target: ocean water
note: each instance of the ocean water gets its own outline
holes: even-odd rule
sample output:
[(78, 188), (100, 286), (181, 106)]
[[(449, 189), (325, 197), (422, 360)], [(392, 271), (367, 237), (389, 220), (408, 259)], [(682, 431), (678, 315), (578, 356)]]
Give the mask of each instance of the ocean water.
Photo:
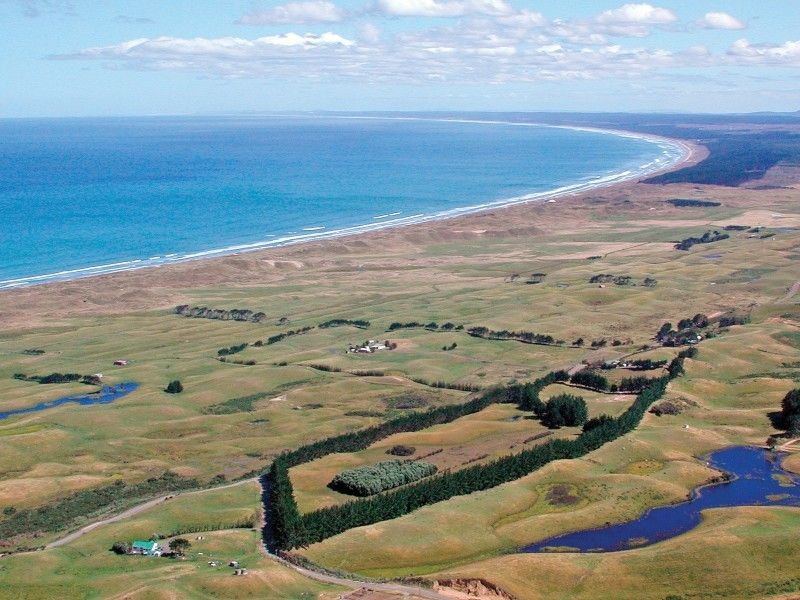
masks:
[(685, 150), (669, 142), (592, 131), (492, 122), (351, 118), (255, 117), (152, 117), (148, 118), (0, 120), (0, 289), (172, 262), (422, 221), (522, 200), (542, 199), (554, 191), (577, 190), (646, 173), (678, 161)]

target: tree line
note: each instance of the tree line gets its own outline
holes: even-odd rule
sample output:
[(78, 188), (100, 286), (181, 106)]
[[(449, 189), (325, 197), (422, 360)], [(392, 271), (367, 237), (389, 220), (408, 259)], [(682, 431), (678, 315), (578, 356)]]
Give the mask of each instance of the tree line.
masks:
[(423, 323), (416, 321), (404, 322), (392, 322), (387, 329), (387, 333), (393, 331), (400, 329), (404, 329), (423, 328), (432, 331), (441, 331), (445, 332), (452, 331), (464, 331), (464, 325), (456, 325), (451, 322), (447, 322), (441, 325), (434, 321), (427, 323)]
[(462, 404), (435, 408), (423, 413), (413, 413), (364, 430), (332, 437), (281, 455), (272, 464), (266, 479), (269, 503), (264, 509), (268, 513), (265, 539), (274, 549), (287, 550), (318, 542), (349, 529), (405, 515), (423, 506), (493, 487), (520, 478), (555, 460), (580, 457), (629, 432), (638, 425), (647, 409), (664, 394), (669, 380), (682, 372), (684, 357), (678, 356), (670, 364), (669, 375), (651, 380), (622, 415), (616, 419), (605, 415), (596, 419), (574, 440), (553, 440), (513, 455), (502, 457), (488, 463), (471, 466), (455, 472), (447, 471), (393, 491), (300, 515), (295, 502), (288, 472), (289, 468), (334, 452), (351, 452), (363, 449), (383, 437), (402, 431), (416, 431), (479, 411), (496, 402), (516, 402), (520, 408), (538, 404), (540, 391), (552, 383), (565, 380), (566, 371), (555, 372), (528, 384), (511, 386), (505, 390), (496, 388), (479, 397)]
[(359, 319), (353, 320), (336, 318), (338, 319), (332, 319), (319, 324), (318, 327), (322, 329), (349, 325), (357, 328), (364, 329), (369, 328), (371, 324), (370, 321)]
[(13, 378), (21, 381), (34, 382), (41, 384), (59, 384), (77, 382), (89, 385), (101, 385), (102, 381), (97, 375), (83, 375), (76, 373), (56, 373), (45, 375), (29, 375), (22, 373), (14, 373)]
[(569, 382), (594, 390), (604, 392), (638, 392), (646, 388), (652, 382), (657, 379), (641, 376), (625, 377), (618, 383), (610, 383), (607, 378), (589, 369), (585, 369), (572, 375)]
[(229, 320), (259, 323), (266, 319), (267, 315), (262, 312), (257, 312), (247, 309), (215, 309), (203, 306), (178, 305), (174, 310), (175, 314), (189, 318), (201, 318), (217, 320)]
[(513, 331), (503, 330), (497, 331), (481, 326), (467, 328), (467, 333), (473, 337), (492, 340), (509, 340), (518, 341), (524, 343), (542, 345), (562, 345), (566, 342), (562, 340), (557, 340), (551, 335), (538, 333), (527, 331)]

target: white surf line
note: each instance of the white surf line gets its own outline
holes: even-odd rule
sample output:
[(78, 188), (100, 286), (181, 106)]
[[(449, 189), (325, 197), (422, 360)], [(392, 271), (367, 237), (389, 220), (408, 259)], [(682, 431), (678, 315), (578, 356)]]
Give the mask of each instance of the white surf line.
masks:
[[(640, 178), (668, 168), (692, 158), (693, 151), (691, 146), (679, 140), (629, 131), (580, 126), (554, 125), (544, 123), (490, 120), (446, 118), (369, 116), (365, 115), (277, 115), (271, 118), (291, 118), (408, 121), (498, 125), (560, 129), (607, 134), (625, 138), (650, 142), (663, 149), (662, 155), (632, 171), (628, 170), (545, 191), (437, 212), (430, 215), (420, 214), (331, 230), (320, 228), (303, 228), (306, 234), (293, 233), (271, 239), (240, 245), (183, 254), (166, 254), (163, 259), (138, 259), (0, 281), (0, 290), (16, 288), (51, 282), (72, 280), (86, 277), (140, 269), (150, 267), (254, 251), (310, 241), (336, 238), (394, 227), (427, 222), (482, 212), (487, 210), (568, 196)], [(669, 154), (668, 149), (679, 150), (679, 155)], [(403, 211), (398, 211), (387, 216), (399, 215)]]

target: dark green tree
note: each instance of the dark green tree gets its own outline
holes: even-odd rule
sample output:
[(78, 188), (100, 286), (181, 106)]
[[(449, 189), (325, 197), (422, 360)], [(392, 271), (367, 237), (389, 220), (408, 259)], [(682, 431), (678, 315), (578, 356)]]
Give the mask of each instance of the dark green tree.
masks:
[(191, 546), (191, 543), (185, 538), (175, 538), (169, 542), (169, 548), (176, 554), (182, 557)]
[(115, 553), (119, 555), (124, 555), (130, 553), (131, 549), (131, 545), (125, 542), (118, 541), (113, 543), (111, 550)]
[(781, 412), (780, 421), (784, 429), (794, 434), (800, 433), (800, 387), (788, 392), (781, 401)]
[(167, 386), (164, 391), (171, 394), (177, 394), (183, 392), (184, 389), (182, 383), (178, 380), (172, 380)]
[(613, 423), (614, 419), (610, 416), (606, 414), (603, 414), (598, 417), (595, 417), (586, 421), (583, 426), (582, 431), (587, 432), (598, 427), (612, 423)]
[(547, 402), (544, 408), (542, 416), (542, 423), (548, 427), (553, 428), (558, 428), (564, 426), (576, 426), (581, 425), (586, 422), (588, 416), (588, 412), (585, 401), (581, 397), (568, 394), (562, 394), (553, 397)]

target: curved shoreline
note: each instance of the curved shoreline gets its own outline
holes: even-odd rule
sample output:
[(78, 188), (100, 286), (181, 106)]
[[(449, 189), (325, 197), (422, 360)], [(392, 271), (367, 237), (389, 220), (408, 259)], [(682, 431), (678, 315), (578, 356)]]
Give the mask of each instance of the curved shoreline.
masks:
[[(309, 229), (306, 233), (284, 235), (270, 239), (209, 250), (136, 259), (36, 275), (0, 280), (0, 292), (54, 283), (65, 282), (111, 274), (127, 272), (272, 249), (309, 242), (317, 242), (385, 230), (478, 214), (487, 211), (538, 202), (551, 201), (635, 181), (661, 173), (675, 170), (694, 161), (697, 153), (695, 147), (686, 141), (622, 130), (529, 122), (446, 118), (349, 116), (335, 115), (324, 118), (359, 120), (417, 121), (547, 128), (589, 132), (645, 141), (658, 146), (662, 149), (660, 156), (634, 170), (623, 171), (579, 183), (570, 184), (549, 190), (426, 214), (422, 213), (330, 230)], [(678, 153), (671, 156), (669, 148)]]

